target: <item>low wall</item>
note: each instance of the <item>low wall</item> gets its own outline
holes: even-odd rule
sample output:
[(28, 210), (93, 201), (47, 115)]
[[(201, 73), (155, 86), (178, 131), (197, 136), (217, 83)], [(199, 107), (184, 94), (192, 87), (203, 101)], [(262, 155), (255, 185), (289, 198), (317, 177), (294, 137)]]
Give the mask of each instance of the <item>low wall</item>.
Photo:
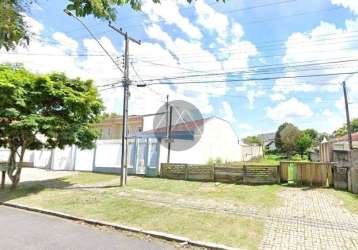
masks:
[(163, 178), (199, 181), (215, 181), (228, 183), (249, 184), (269, 184), (278, 183), (280, 180), (278, 166), (274, 165), (253, 165), (231, 166), (209, 165), (185, 164), (176, 164), (161, 164), (161, 171), (160, 176)]

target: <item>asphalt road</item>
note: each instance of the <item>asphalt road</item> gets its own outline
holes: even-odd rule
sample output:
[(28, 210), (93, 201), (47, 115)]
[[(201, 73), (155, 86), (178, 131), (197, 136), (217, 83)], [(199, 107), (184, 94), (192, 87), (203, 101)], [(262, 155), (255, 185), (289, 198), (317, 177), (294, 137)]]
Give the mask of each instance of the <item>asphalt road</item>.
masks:
[(160, 241), (143, 239), (125, 234), (126, 233), (109, 230), (101, 230), (96, 227), (59, 218), (8, 207), (0, 206), (0, 250), (34, 249), (39, 250), (55, 250), (59, 249), (63, 250), (102, 249), (125, 249), (138, 250), (146, 249), (150, 250), (159, 249), (175, 249), (174, 246)]

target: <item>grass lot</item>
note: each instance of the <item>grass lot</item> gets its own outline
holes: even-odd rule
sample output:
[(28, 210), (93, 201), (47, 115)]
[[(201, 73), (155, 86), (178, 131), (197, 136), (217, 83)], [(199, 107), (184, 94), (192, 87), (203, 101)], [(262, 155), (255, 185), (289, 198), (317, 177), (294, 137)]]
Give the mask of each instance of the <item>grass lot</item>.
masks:
[(265, 155), (264, 157), (260, 158), (245, 162), (235, 162), (231, 164), (244, 165), (279, 165), (280, 163), (281, 157), (277, 155)]
[[(212, 242), (249, 249), (256, 249), (263, 235), (263, 222), (253, 219), (218, 211), (212, 212), (189, 208), (132, 199), (139, 193), (149, 194), (153, 197), (164, 197), (176, 200), (196, 199), (202, 202), (216, 202), (224, 206), (228, 204), (239, 204), (245, 206), (261, 207), (267, 209), (273, 208), (281, 204), (277, 194), (281, 187), (277, 185), (265, 186), (251, 186), (180, 181), (152, 178), (131, 177), (126, 188), (115, 187), (119, 182), (119, 177), (114, 175), (87, 173), (81, 173), (53, 180), (23, 183), (15, 192), (7, 191), (0, 193), (0, 200), (13, 202), (62, 212), (79, 216), (138, 227), (181, 235), (196, 240)], [(106, 187), (98, 188), (98, 184)]]
[(358, 214), (358, 195), (347, 192), (334, 190), (331, 189), (330, 192), (334, 194), (337, 198), (343, 202), (343, 206), (347, 209), (353, 213)]

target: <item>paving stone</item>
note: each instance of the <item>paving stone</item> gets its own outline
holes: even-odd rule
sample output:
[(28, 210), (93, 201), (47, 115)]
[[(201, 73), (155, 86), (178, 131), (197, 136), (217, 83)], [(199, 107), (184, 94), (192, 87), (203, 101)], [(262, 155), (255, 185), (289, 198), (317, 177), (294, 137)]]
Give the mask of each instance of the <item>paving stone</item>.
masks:
[(259, 249), (358, 249), (358, 215), (350, 213), (349, 211), (342, 207), (338, 199), (324, 190), (316, 189), (312, 189), (304, 190), (300, 188), (288, 188), (279, 194), (284, 202), (282, 207), (273, 210), (270, 215), (266, 218), (265, 223), (264, 238)]

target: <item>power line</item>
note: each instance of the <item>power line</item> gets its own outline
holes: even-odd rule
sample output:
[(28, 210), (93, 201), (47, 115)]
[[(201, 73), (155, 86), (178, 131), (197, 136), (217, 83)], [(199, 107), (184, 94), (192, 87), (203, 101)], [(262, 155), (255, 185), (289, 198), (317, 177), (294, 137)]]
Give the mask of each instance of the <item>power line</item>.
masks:
[[(163, 78), (166, 80), (169, 80), (187, 78), (197, 77), (210, 76), (215, 76), (219, 75), (219, 76), (231, 74), (236, 74), (241, 73), (239, 74), (246, 73), (252, 73), (250, 72), (259, 73), (261, 72), (254, 69), (250, 71), (232, 71), (221, 73), (210, 73), (204, 74), (184, 75), (171, 77), (167, 77)], [(358, 61), (358, 58), (354, 59), (342, 60), (336, 61), (322, 62), (318, 63), (302, 64), (294, 65), (290, 66), (290, 65), (273, 68), (266, 68), (262, 70), (262, 71), (274, 69), (281, 69), (294, 68), (301, 67), (314, 66), (318, 66), (341, 63), (355, 62)], [(155, 81), (162, 80), (164, 79), (162, 78), (158, 78), (156, 79), (145, 79), (145, 81)], [(316, 70), (320, 70), (323, 68), (320, 68)], [(312, 70), (314, 69), (310, 69), (308, 70)]]
[[(239, 79), (221, 80), (217, 80), (213, 81), (209, 80), (210, 81), (205, 81), (205, 83), (216, 83), (223, 82), (230, 83), (237, 82), (258, 81), (274, 80), (283, 79), (292, 79), (301, 78), (318, 77), (337, 76), (341, 75), (345, 75), (358, 74), (358, 70), (357, 72), (343, 72), (337, 73), (317, 74), (307, 75), (287, 76), (276, 77), (256, 78)], [(204, 82), (202, 81), (189, 81), (185, 82), (163, 82), (151, 83), (147, 83), (147, 85), (154, 85), (167, 84), (171, 85), (184, 84), (201, 84)]]

